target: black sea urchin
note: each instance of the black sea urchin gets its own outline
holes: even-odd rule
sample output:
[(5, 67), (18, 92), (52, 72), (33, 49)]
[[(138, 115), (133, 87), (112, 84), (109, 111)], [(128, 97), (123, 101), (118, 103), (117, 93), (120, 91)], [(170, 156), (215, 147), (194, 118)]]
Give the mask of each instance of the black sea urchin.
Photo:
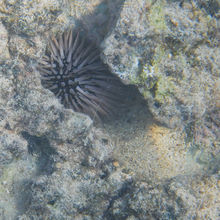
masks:
[(99, 118), (105, 116), (110, 116), (117, 112), (118, 109), (122, 104), (126, 98), (126, 87), (117, 76), (111, 73), (106, 65), (100, 60), (100, 52), (97, 47), (78, 32), (76, 34), (71, 30), (65, 32), (57, 38), (52, 37), (49, 42), (49, 47), (45, 55), (38, 65), (38, 69), (41, 75), (41, 82), (44, 87), (52, 91), (60, 100), (63, 105), (67, 108), (72, 108), (74, 111), (86, 113), (93, 118)]

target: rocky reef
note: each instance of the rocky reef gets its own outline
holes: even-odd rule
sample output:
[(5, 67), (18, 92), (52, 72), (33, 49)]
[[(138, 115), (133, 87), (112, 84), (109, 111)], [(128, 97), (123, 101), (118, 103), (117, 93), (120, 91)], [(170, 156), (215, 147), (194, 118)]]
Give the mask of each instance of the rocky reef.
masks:
[[(220, 215), (220, 152), (219, 138), (220, 112), (220, 83), (219, 79), (220, 61), (219, 1), (176, 1), (118, 0), (106, 1), (101, 0), (85, 1), (53, 0), (47, 1), (5, 0), (0, 2), (0, 219), (77, 219), (124, 219), (128, 220), (151, 219), (218, 219)], [(54, 94), (41, 86), (40, 75), (35, 67), (38, 60), (43, 56), (50, 34), (61, 32), (70, 27), (82, 28), (103, 50), (102, 59), (110, 67), (112, 72), (119, 75), (124, 82), (134, 86), (135, 100), (119, 119), (99, 125), (86, 115), (64, 108)]]

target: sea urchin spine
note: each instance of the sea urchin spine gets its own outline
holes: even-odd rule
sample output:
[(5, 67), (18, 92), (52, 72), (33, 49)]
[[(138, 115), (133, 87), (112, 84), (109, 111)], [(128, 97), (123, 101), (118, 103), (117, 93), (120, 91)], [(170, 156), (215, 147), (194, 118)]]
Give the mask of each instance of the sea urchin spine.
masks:
[(49, 40), (49, 47), (45, 55), (39, 63), (37, 67), (41, 75), (41, 81), (43, 86), (53, 92), (60, 100), (63, 105), (67, 108), (71, 108), (75, 111), (84, 113), (95, 119), (102, 117), (114, 115), (125, 100), (126, 98), (126, 87), (117, 76), (111, 73), (106, 65), (101, 61), (99, 49), (92, 43), (80, 34), (79, 32), (75, 33), (71, 30), (65, 32), (57, 38), (53, 37)]

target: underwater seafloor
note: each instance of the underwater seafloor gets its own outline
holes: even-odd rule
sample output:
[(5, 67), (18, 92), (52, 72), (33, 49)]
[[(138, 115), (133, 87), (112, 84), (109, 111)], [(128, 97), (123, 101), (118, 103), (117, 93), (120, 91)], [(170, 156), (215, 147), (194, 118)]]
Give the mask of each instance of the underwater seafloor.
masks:
[[(50, 0), (0, 0), (0, 219), (12, 220), (41, 219), (109, 220), (188, 219), (206, 219), (215, 220), (220, 219), (220, 147), (219, 143), (220, 131), (220, 45), (219, 2), (215, 0), (174, 1), (170, 0)], [(62, 32), (71, 27), (81, 27), (102, 49), (102, 60), (110, 66), (112, 72), (121, 77), (125, 83), (133, 85), (137, 88), (135, 100), (118, 119), (101, 124), (95, 123), (86, 115), (64, 108), (52, 92), (44, 88), (41, 84), (39, 72), (34, 67), (44, 53), (50, 35)]]

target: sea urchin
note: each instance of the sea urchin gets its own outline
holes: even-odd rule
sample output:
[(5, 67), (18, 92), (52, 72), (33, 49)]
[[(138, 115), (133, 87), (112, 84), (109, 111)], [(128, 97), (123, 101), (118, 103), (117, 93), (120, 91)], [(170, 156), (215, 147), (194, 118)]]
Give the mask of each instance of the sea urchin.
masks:
[(103, 116), (109, 116), (114, 115), (125, 100), (127, 95), (126, 92), (127, 91), (126, 87), (116, 75), (111, 73), (107, 66), (101, 61), (99, 49), (89, 40), (82, 36), (80, 32), (74, 33), (71, 29), (56, 38), (52, 37), (49, 41), (49, 47), (45, 55), (38, 64), (37, 68), (41, 75), (41, 82), (44, 87), (52, 91), (60, 100), (63, 105), (67, 108), (71, 108), (75, 111), (84, 113), (95, 119), (103, 118)]

